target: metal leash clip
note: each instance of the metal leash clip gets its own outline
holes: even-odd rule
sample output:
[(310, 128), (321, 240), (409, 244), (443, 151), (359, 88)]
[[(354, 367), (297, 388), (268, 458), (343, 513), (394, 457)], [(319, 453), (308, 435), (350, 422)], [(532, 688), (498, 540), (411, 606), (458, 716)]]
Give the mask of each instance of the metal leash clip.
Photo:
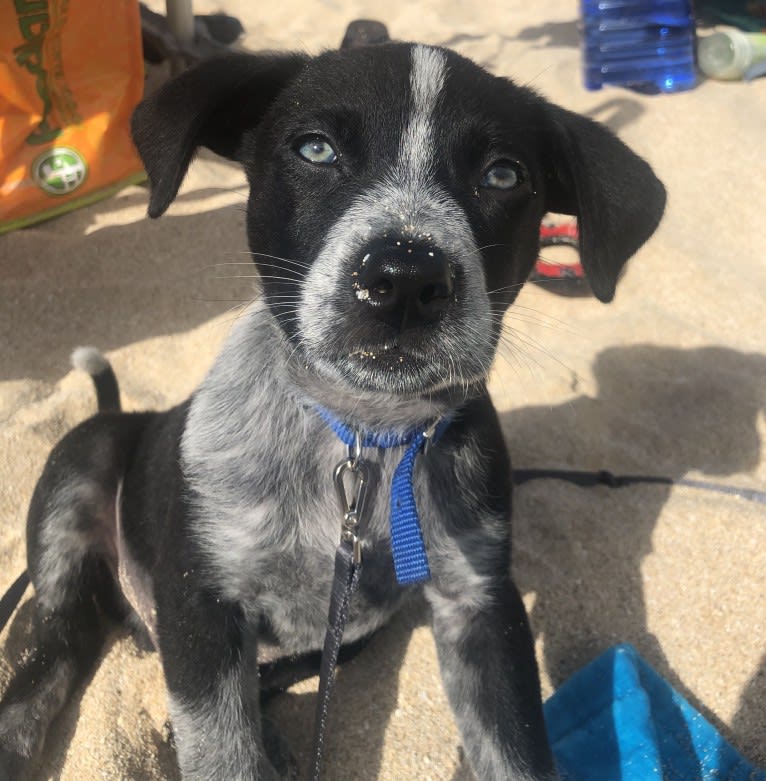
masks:
[[(354, 444), (348, 446), (348, 457), (336, 466), (334, 472), (334, 482), (343, 519), (342, 523), (341, 542), (352, 546), (354, 563), (361, 564), (361, 542), (358, 534), (360, 521), (362, 517), (369, 480), (369, 470), (365, 461), (361, 458), (362, 448), (361, 435), (356, 431)], [(351, 498), (347, 492), (346, 479), (348, 473), (353, 480)]]

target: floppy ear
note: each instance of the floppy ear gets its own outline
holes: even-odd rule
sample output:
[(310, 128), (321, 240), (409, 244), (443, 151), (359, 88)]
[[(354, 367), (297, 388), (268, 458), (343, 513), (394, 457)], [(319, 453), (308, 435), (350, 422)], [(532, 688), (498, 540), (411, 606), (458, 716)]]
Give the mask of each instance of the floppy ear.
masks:
[(146, 169), (151, 185), (149, 216), (160, 217), (175, 197), (196, 149), (205, 146), (227, 158), (241, 161), (243, 135), (249, 130), (255, 128), (279, 92), (294, 78), (309, 59), (299, 54), (277, 55), (234, 54), (206, 61), (174, 78), (137, 106), (132, 117), (131, 128), (134, 142)]
[(552, 125), (549, 142), (550, 164), (546, 172), (546, 208), (550, 211), (577, 215), (579, 224), (581, 261), (594, 293), (601, 301), (608, 302), (613, 298), (619, 273), (624, 264), (654, 232), (663, 214), (666, 198), (665, 189), (646, 162), (633, 152), (605, 127), (593, 121), (558, 107), (550, 106), (548, 110)]

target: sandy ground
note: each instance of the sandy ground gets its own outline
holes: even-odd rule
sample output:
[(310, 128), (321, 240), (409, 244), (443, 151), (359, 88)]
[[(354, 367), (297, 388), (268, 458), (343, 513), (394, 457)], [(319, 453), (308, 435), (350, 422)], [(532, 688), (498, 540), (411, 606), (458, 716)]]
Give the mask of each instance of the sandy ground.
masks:
[[(479, 7), (456, 0), (376, 3), (348, 0), (262, 4), (229, 0), (222, 7), (244, 22), (248, 47), (318, 51), (338, 44), (348, 21), (361, 17), (382, 19), (395, 37), (451, 46), (494, 71), (532, 85), (552, 100), (605, 122), (653, 165), (669, 190), (668, 212), (654, 239), (633, 259), (612, 305), (565, 297), (528, 285), (507, 321), (507, 335), (491, 383), (515, 465), (590, 468), (696, 477), (763, 489), (766, 382), (764, 235), (766, 80), (749, 85), (707, 82), (685, 95), (644, 97), (617, 88), (589, 94), (581, 87), (574, 3), (485, 0)], [(0, 240), (0, 591), (24, 568), (25, 509), (47, 452), (62, 434), (94, 409), (88, 379), (68, 371), (68, 355), (74, 345), (94, 342), (114, 360), (128, 408), (166, 407), (186, 396), (201, 378), (234, 316), (228, 309), (250, 296), (249, 280), (220, 280), (216, 265), (244, 258), (244, 179), (234, 166), (203, 153), (169, 214), (155, 223), (145, 218), (146, 190), (135, 186), (102, 203)], [(682, 488), (581, 489), (548, 481), (522, 487), (516, 495), (513, 569), (530, 611), (546, 697), (571, 674), (615, 642), (630, 642), (753, 762), (766, 766), (766, 524), (762, 505)], [(471, 779), (458, 754), (459, 739), (442, 690), (426, 616), (415, 609), (399, 617), (339, 677), (327, 753), (327, 779)], [(40, 763), (38, 778), (67, 780), (178, 778), (167, 730), (164, 688), (157, 657), (140, 653), (131, 638), (117, 634), (92, 680), (60, 717)], [(282, 696), (270, 710), (302, 757), (308, 749), (315, 681)], [(30, 643), (30, 595), (1, 639), (0, 680), (5, 680)], [(199, 0), (197, 11), (219, 10), (219, 4)]]

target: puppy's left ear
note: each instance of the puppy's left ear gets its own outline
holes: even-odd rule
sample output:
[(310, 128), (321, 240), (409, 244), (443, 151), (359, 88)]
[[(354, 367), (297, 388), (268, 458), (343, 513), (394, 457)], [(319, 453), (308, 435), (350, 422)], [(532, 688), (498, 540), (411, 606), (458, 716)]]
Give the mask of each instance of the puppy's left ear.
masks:
[(581, 261), (594, 293), (604, 303), (613, 298), (619, 273), (624, 264), (654, 232), (663, 214), (666, 198), (665, 189), (646, 162), (632, 151), (609, 130), (596, 122), (555, 106), (548, 106), (550, 121), (548, 144), (549, 159), (546, 172), (546, 207), (549, 211), (577, 215), (579, 225)]
[(232, 54), (205, 61), (166, 83), (156, 92), (141, 102), (134, 111), (131, 123), (133, 139), (149, 176), (151, 191), (148, 213), (150, 217), (160, 217), (175, 197), (193, 156), (199, 146), (204, 146), (229, 159), (243, 161), (243, 140), (247, 131), (255, 129), (277, 95), (305, 67), (308, 57), (299, 54), (271, 55)]

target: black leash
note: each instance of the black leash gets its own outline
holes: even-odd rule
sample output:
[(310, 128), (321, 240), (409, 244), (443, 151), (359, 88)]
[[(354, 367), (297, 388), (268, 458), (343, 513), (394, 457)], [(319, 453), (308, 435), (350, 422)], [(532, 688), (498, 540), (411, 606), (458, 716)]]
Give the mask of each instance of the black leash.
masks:
[(4, 628), (21, 600), (26, 589), (30, 582), (28, 573), (25, 569), (17, 578), (0, 600), (0, 632)]
[(616, 475), (606, 470), (589, 472), (565, 469), (523, 469), (513, 471), (513, 480), (515, 485), (521, 485), (527, 482), (540, 479), (555, 479), (568, 482), (581, 487), (606, 486), (612, 488), (617, 488), (639, 484), (655, 484), (673, 486), (677, 485), (734, 496), (766, 505), (766, 492), (758, 490), (687, 478), (671, 478), (659, 476), (631, 475)]
[[(359, 432), (355, 432), (353, 443), (348, 445), (348, 456), (335, 467), (333, 478), (342, 516), (340, 544), (336, 550), (334, 573), (328, 618), (328, 623), (320, 665), (320, 677), (315, 722), (315, 729), (311, 768), (308, 781), (319, 781), (326, 726), (338, 657), (353, 595), (357, 588), (362, 569), (361, 543), (358, 535), (360, 521), (363, 516), (369, 477), (368, 465), (362, 458), (362, 439)], [(346, 488), (347, 477), (352, 481), (350, 498)]]
[(361, 560), (356, 563), (352, 544), (342, 542), (337, 549), (335, 559), (335, 570), (331, 596), (327, 630), (321, 659), (319, 688), (315, 719), (315, 729), (311, 769), (309, 775), (310, 781), (319, 781), (329, 707), (339, 652), (352, 598), (358, 585), (361, 573)]

